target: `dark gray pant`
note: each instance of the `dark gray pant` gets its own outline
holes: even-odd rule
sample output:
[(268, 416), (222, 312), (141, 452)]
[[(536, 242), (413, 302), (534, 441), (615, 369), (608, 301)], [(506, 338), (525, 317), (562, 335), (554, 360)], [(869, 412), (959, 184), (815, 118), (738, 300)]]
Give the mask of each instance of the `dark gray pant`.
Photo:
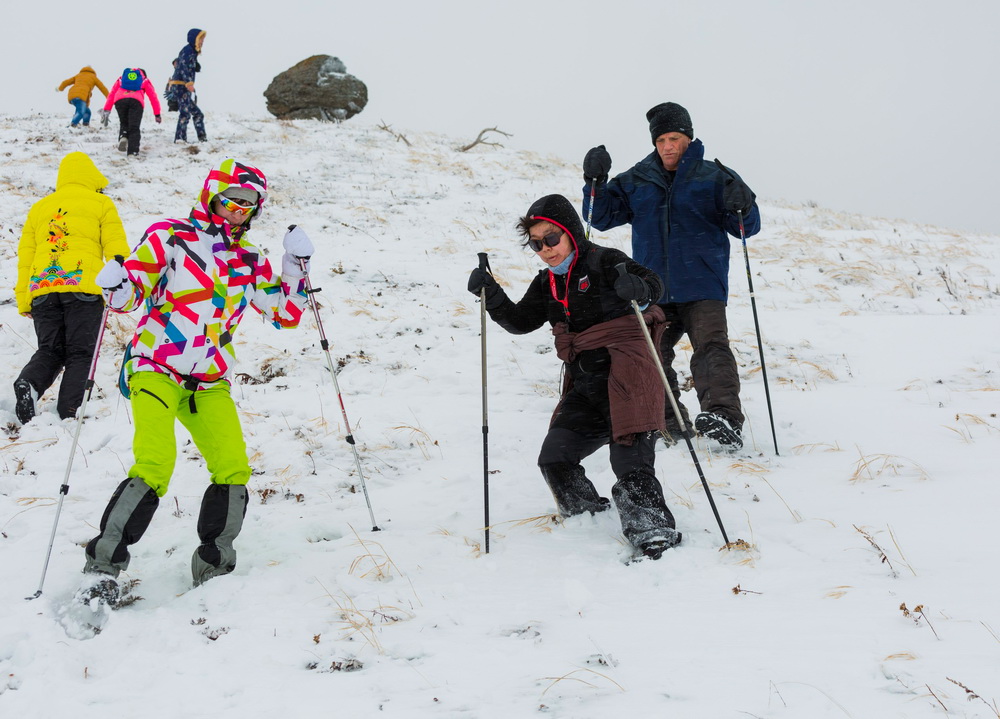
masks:
[[(676, 371), (672, 367), (675, 356), (674, 348), (683, 335), (687, 334), (693, 349), (690, 368), (701, 411), (718, 413), (728, 418), (735, 427), (742, 428), (744, 418), (739, 397), (740, 383), (737, 365), (729, 343), (725, 302), (713, 300), (703, 300), (692, 302), (660, 305), (669, 323), (662, 338), (660, 347), (665, 371), (670, 386), (687, 421), (688, 417), (681, 403)], [(666, 415), (668, 428), (676, 427), (676, 421), (668, 400)]]

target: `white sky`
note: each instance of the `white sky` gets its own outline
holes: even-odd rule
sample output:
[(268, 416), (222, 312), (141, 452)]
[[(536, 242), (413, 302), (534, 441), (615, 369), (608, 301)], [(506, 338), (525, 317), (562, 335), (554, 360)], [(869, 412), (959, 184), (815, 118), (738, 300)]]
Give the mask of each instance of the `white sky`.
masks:
[(314, 53), (337, 55), (369, 87), (370, 105), (353, 122), (373, 124), (383, 120), (402, 132), (433, 130), (468, 139), (490, 125), (514, 134), (507, 145), (579, 161), (591, 145), (605, 143), (614, 157), (614, 172), (624, 171), (651, 150), (644, 111), (667, 99), (686, 105), (710, 159), (716, 157), (735, 167), (761, 196), (977, 231), (1000, 233), (991, 177), (1000, 160), (992, 119), (998, 103), (995, 76), (1000, 57), (996, 36), (1000, 4), (984, 1), (954, 2), (947, 7), (930, 1), (744, 2), (679, 3), (671, 0), (458, 2), (454, 0), (364, 3), (244, 0), (218, 5), (178, 0), (137, 15), (134, 29), (122, 30), (110, 13), (63, 0), (5, 6), (1, 40), (9, 65), (0, 102), (1, 113), (71, 110), (53, 88), (85, 64), (92, 64), (108, 86), (124, 66), (142, 65), (160, 89), (190, 27), (208, 30), (198, 85), (204, 110), (266, 114), (263, 91), (274, 75)]

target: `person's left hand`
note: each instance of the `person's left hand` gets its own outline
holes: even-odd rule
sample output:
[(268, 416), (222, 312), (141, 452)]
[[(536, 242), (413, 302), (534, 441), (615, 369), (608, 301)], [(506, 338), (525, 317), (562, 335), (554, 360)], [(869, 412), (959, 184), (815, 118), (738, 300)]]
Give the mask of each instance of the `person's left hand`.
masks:
[(755, 198), (754, 194), (746, 184), (740, 178), (730, 177), (727, 180), (723, 190), (723, 202), (726, 209), (731, 212), (735, 213), (740, 212), (744, 217), (752, 209)]
[(619, 276), (614, 285), (614, 288), (618, 296), (622, 299), (630, 302), (635, 301), (640, 304), (644, 304), (648, 303), (650, 293), (648, 284), (640, 277), (636, 275), (626, 273)]
[(22, 317), (24, 317), (28, 319), (33, 319), (32, 313), (30, 312), (23, 312), (25, 313), (20, 313)]
[(156, 123), (158, 124), (162, 123), (162, 119), (161, 115), (157, 114), (154, 117)]

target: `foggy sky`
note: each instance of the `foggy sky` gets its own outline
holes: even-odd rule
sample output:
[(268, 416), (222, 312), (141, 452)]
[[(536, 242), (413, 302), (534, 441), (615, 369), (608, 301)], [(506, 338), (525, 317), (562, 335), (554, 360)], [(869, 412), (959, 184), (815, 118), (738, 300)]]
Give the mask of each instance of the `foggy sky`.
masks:
[[(274, 75), (312, 54), (337, 55), (369, 88), (369, 105), (350, 122), (373, 125), (384, 121), (400, 132), (436, 131), (469, 141), (483, 128), (495, 126), (514, 135), (504, 144), (580, 162), (589, 147), (605, 143), (614, 160), (612, 174), (623, 171), (653, 150), (644, 111), (667, 99), (686, 106), (708, 156), (732, 165), (764, 200), (811, 202), (833, 209), (934, 224), (961, 230), (1000, 234), (992, 177), (1000, 162), (996, 131), (999, 3), (982, 1), (943, 4), (926, 1), (740, 2), (505, 0), (498, 2), (326, 2), (244, 0), (222, 3), (184, 0), (132, 5), (126, 14), (63, 0), (28, 3), (15, 0), (4, 7), (0, 40), (8, 63), (0, 114), (64, 113), (68, 123), (72, 108), (54, 87), (89, 63), (109, 87), (125, 66), (143, 66), (160, 91), (190, 27), (207, 30), (197, 87), (202, 109), (265, 116), (264, 90)], [(552, 187), (576, 200), (578, 188)], [(165, 115), (165, 129), (177, 117)]]

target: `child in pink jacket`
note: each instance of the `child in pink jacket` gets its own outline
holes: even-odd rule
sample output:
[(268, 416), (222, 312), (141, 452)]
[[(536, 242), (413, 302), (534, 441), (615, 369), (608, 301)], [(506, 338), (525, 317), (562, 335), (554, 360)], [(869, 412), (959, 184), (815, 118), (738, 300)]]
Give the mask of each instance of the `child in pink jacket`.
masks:
[(138, 155), (141, 136), (140, 126), (144, 110), (145, 96), (149, 99), (157, 123), (161, 123), (161, 111), (159, 99), (144, 70), (140, 68), (126, 68), (121, 77), (116, 80), (102, 110), (102, 121), (106, 126), (111, 107), (114, 106), (120, 119), (120, 128), (118, 150), (123, 151), (127, 150), (127, 155), (132, 156)]

